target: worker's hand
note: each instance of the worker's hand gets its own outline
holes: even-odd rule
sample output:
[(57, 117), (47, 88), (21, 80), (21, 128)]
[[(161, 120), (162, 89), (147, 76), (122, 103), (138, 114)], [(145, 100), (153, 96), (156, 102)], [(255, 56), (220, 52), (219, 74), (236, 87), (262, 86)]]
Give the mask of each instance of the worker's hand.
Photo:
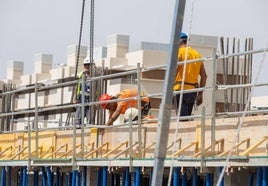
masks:
[(199, 92), (197, 96), (196, 101), (197, 106), (201, 105), (203, 102), (203, 93)]
[(110, 126), (114, 124), (112, 123), (115, 122), (111, 119), (109, 119), (106, 124), (106, 126)]

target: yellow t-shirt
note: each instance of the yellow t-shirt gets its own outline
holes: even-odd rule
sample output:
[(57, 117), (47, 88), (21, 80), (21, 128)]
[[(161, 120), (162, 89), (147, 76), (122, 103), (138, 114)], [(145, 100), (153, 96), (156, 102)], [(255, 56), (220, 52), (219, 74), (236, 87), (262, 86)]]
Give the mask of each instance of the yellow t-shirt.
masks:
[[(125, 101), (121, 101), (116, 104), (121, 105), (122, 105), (121, 115), (122, 114), (124, 114), (127, 109), (130, 108), (137, 108), (137, 100), (129, 100)], [(124, 98), (136, 97), (138, 95), (138, 91), (135, 89), (128, 89), (121, 91), (117, 96), (117, 98), (121, 99)], [(149, 102), (149, 98), (147, 97), (142, 97), (142, 101)], [(141, 93), (141, 97), (142, 96), (145, 94)]]
[[(184, 81), (185, 82), (184, 87), (185, 90), (195, 88), (194, 84), (198, 84), (198, 77), (200, 72), (200, 68), (201, 68), (202, 63), (201, 61), (199, 62), (190, 63), (186, 64), (185, 78)], [(180, 47), (178, 53), (178, 61), (183, 62), (186, 58), (187, 57), (188, 60), (192, 60), (196, 59), (201, 58), (201, 56), (197, 51), (190, 47), (186, 48), (187, 47)], [(184, 65), (179, 65), (177, 68), (177, 73), (174, 84), (174, 91), (180, 90), (183, 77), (183, 71)], [(186, 52), (187, 52), (187, 56), (186, 57)]]

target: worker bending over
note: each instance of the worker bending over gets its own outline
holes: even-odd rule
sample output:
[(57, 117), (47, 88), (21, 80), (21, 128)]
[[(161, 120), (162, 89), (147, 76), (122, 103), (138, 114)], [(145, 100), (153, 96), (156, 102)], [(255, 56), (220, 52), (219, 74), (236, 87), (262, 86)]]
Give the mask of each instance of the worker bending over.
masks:
[[(108, 126), (113, 125), (114, 121), (121, 115), (119, 114), (124, 114), (125, 116), (125, 120), (132, 119), (130, 120), (134, 121), (138, 119), (138, 112), (137, 107), (138, 109), (138, 104), (137, 99), (129, 100), (119, 100), (125, 98), (137, 97), (139, 92), (135, 89), (127, 89), (122, 91), (118, 94), (116, 96), (112, 96), (107, 94), (103, 94), (99, 99), (99, 101), (106, 101), (114, 99), (120, 99), (116, 102), (105, 103), (100, 106), (104, 109), (110, 110), (109, 111), (109, 119), (106, 124)], [(151, 108), (149, 98), (143, 95), (145, 94), (141, 93), (141, 116), (142, 118), (148, 114)]]

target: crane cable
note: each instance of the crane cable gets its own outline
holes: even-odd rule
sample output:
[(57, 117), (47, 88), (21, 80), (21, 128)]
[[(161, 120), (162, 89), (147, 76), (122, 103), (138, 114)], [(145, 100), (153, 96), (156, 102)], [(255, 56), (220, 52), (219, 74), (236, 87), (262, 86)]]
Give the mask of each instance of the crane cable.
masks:
[[(82, 8), (81, 15), (80, 26), (79, 37), (77, 53), (76, 57), (75, 72), (74, 78), (75, 77), (76, 79), (77, 75), (78, 67), (80, 54), (80, 50), (82, 37), (83, 26), (84, 18), (85, 0), (82, 0)], [(69, 112), (66, 119), (65, 125), (67, 126), (71, 123), (70, 122), (71, 113)], [(75, 89), (76, 85), (74, 85), (73, 88), (71, 98), (71, 102), (72, 104), (75, 94)]]

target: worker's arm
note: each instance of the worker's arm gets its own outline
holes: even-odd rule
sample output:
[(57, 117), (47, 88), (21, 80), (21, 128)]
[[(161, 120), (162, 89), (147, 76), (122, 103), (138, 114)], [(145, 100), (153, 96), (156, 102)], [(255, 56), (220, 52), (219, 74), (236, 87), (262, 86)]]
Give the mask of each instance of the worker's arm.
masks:
[[(205, 87), (206, 83), (207, 77), (206, 71), (203, 62), (200, 69), (200, 78), (201, 76), (200, 81), (200, 87)], [(197, 106), (201, 105), (203, 101), (203, 91), (199, 91), (197, 97)]]
[(113, 125), (113, 122), (118, 119), (118, 118), (120, 115), (122, 107), (123, 106), (119, 104), (114, 112), (110, 112), (110, 116), (109, 119), (106, 124), (108, 126)]

